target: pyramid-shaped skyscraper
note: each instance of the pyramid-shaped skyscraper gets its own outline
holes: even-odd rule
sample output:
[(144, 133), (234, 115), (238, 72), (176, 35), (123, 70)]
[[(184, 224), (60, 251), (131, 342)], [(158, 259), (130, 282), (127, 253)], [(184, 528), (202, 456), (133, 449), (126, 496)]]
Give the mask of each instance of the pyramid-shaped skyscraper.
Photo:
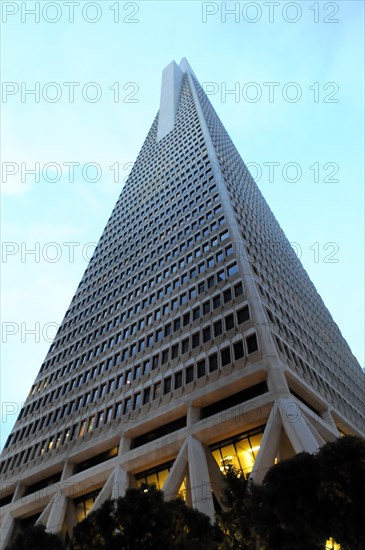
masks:
[(163, 70), (160, 108), (136, 161), (4, 449), (1, 459), (1, 500), (2, 544), (6, 543), (19, 524), (43, 523), (50, 532), (71, 532), (74, 524), (106, 499), (122, 495), (126, 488), (146, 481), (156, 483), (170, 499), (182, 494), (187, 503), (212, 517), (221, 500), (223, 471), (228, 460), (259, 483), (270, 465), (303, 450), (311, 452), (342, 433), (365, 435), (365, 376), (256, 185), (186, 60), (177, 65), (174, 61)]

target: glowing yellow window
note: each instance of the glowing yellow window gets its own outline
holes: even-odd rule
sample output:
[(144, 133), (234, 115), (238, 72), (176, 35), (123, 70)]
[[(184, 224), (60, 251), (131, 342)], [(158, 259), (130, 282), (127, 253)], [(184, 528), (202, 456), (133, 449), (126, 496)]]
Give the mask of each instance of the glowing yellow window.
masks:
[(341, 550), (341, 549), (340, 545), (335, 542), (331, 537), (326, 543), (325, 550)]

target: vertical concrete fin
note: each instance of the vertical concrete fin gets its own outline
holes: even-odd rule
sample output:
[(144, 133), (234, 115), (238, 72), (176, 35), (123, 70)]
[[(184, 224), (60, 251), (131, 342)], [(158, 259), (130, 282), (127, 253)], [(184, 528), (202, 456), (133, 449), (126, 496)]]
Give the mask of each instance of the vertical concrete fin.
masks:
[(46, 526), (47, 532), (52, 533), (60, 533), (63, 525), (67, 507), (68, 502), (68, 498), (64, 494), (58, 491), (52, 500), (52, 506), (50, 510), (49, 515)]
[(39, 524), (46, 526), (52, 507), (54, 503), (53, 500), (51, 500), (41, 514), (35, 523), (35, 525), (41, 525)]
[(107, 500), (111, 498), (113, 482), (114, 480), (114, 469), (113, 471), (108, 478), (102, 489), (98, 495), (90, 511), (91, 512), (95, 511), (97, 509), (102, 506), (103, 503)]
[(5, 548), (9, 542), (14, 526), (15, 521), (11, 513), (10, 512), (5, 515), (3, 522), (1, 524), (0, 545), (1, 548)]
[(118, 465), (114, 471), (114, 475), (112, 487), (111, 498), (116, 499), (124, 496), (127, 489), (129, 485), (129, 476), (127, 471)]
[(299, 407), (295, 402), (287, 398), (278, 400), (278, 405), (284, 429), (294, 449), (295, 453), (306, 452), (313, 453), (317, 451), (320, 445), (318, 444), (309, 427), (301, 409)]
[(209, 450), (210, 449), (206, 449), (206, 453), (208, 469), (212, 488), (217, 499), (220, 505), (224, 508), (224, 504), (222, 499), (224, 495), (225, 486), (224, 477), (216, 461)]
[(192, 503), (193, 507), (204, 513), (210, 517), (211, 521), (214, 521), (215, 514), (208, 467), (206, 453), (204, 447), (201, 442), (189, 435), (188, 442), (188, 456)]
[(177, 497), (177, 494), (180, 487), (187, 472), (188, 456), (188, 445), (186, 440), (180, 450), (176, 458), (162, 489), (164, 492), (166, 500), (171, 500)]
[(157, 143), (166, 136), (173, 130), (178, 106), (182, 82), (184, 74), (174, 60), (163, 70), (162, 77), (159, 117), (158, 121), (157, 138)]
[(269, 416), (264, 432), (259, 452), (258, 452), (250, 478), (256, 482), (261, 484), (268, 470), (273, 466), (280, 440), (282, 428), (282, 420), (277, 406), (274, 404)]

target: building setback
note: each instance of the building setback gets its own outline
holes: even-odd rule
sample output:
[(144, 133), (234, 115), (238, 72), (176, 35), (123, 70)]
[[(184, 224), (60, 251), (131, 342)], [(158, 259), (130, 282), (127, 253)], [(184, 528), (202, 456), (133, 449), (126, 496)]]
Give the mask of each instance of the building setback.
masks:
[(160, 108), (136, 161), (2, 453), (0, 514), (3, 547), (20, 524), (43, 523), (49, 532), (71, 532), (74, 524), (109, 498), (123, 495), (126, 488), (146, 482), (155, 482), (169, 500), (181, 494), (187, 503), (212, 517), (221, 500), (224, 465), (228, 461), (259, 483), (271, 465), (300, 451), (313, 452), (326, 441), (334, 440), (340, 433), (365, 435), (365, 376), (256, 185), (185, 58), (179, 65), (172, 61), (163, 71)]

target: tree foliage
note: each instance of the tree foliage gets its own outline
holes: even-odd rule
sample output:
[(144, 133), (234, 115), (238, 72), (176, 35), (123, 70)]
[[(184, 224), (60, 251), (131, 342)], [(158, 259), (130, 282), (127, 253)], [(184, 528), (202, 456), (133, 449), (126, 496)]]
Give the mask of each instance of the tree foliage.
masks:
[(265, 550), (323, 550), (328, 539), (332, 538), (341, 546), (341, 550), (358, 550), (365, 547), (365, 440), (357, 437), (348, 436), (326, 444), (314, 455), (307, 453), (301, 453), (287, 460), (281, 461), (267, 472), (262, 485), (249, 484), (242, 478), (235, 475), (234, 469), (228, 470), (226, 478), (227, 487), (226, 496), (227, 511), (219, 514), (218, 523), (229, 538), (230, 544), (229, 548), (247, 550), (258, 548)]
[(226, 488), (224, 492), (223, 501), (224, 509), (217, 514), (217, 524), (224, 534), (224, 540), (221, 545), (221, 549), (244, 550), (256, 550), (256, 539), (253, 527), (252, 500), (248, 482), (242, 474), (230, 463), (225, 466), (225, 482)]
[(65, 546), (60, 536), (52, 534), (46, 532), (44, 525), (34, 525), (21, 529), (14, 539), (6, 548), (6, 550), (65, 550)]
[(186, 506), (182, 500), (165, 501), (162, 493), (153, 485), (145, 485), (138, 489), (128, 489), (125, 496), (115, 501), (106, 501), (100, 509), (90, 514), (80, 523), (74, 529), (72, 540), (72, 550), (141, 550), (162, 550), (186, 550), (197, 548), (204, 550), (218, 548), (217, 543), (218, 531), (211, 524), (207, 516)]
[(327, 528), (330, 535), (340, 544), (342, 549), (358, 550), (365, 547), (365, 500), (364, 496), (365, 486), (365, 440), (357, 437), (342, 437), (335, 441), (328, 443), (321, 448), (316, 456), (319, 464), (319, 480), (318, 495), (321, 505), (323, 521)]

